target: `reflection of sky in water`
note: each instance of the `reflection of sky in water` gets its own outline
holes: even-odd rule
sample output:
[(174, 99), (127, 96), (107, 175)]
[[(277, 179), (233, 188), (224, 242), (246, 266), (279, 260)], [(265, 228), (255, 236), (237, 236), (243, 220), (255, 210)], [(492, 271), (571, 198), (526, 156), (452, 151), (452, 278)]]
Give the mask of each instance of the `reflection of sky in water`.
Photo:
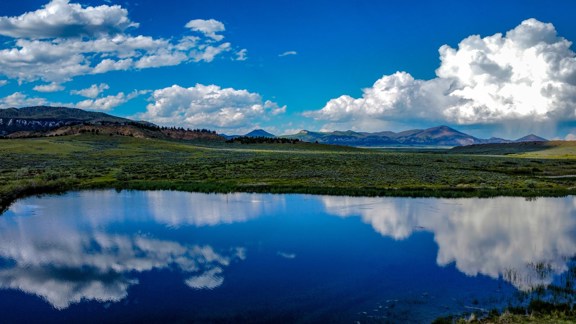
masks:
[[(129, 274), (165, 268), (175, 268), (191, 275), (184, 282), (193, 289), (215, 289), (224, 282), (223, 269), (234, 260), (245, 259), (243, 248), (233, 247), (225, 251), (215, 251), (211, 246), (185, 245), (174, 241), (155, 239), (140, 233), (110, 233), (105, 230), (107, 225), (131, 218), (141, 218), (150, 216), (131, 212), (139, 209), (125, 206), (128, 202), (114, 191), (73, 193), (73, 199), (60, 199), (56, 197), (43, 197), (38, 205), (27, 204), (26, 200), (15, 203), (0, 221), (0, 256), (10, 261), (0, 269), (0, 287), (16, 289), (41, 296), (56, 308), (61, 309), (83, 300), (118, 301), (126, 297), (128, 288), (139, 282)], [(206, 221), (205, 215), (213, 220), (214, 196), (201, 195), (203, 199), (198, 199), (193, 210), (200, 217), (194, 218), (183, 212), (179, 220), (175, 220), (172, 213), (166, 223), (160, 210), (155, 210), (152, 215), (158, 222), (173, 225), (182, 223), (203, 224), (214, 224), (212, 220)], [(187, 207), (183, 200), (194, 200), (175, 194), (181, 205)], [(147, 201), (157, 205), (155, 193), (149, 193), (152, 198)], [(248, 215), (238, 208), (239, 221)], [(224, 215), (230, 215), (228, 210), (223, 209)], [(231, 217), (225, 217), (223, 221), (231, 221)], [(234, 201), (238, 198), (233, 195), (229, 199)], [(206, 208), (207, 214), (202, 214), (202, 208)]]
[[(484, 274), (495, 278), (502, 276), (520, 289), (527, 290), (536, 286), (550, 284), (553, 276), (567, 270), (567, 259), (576, 255), (576, 219), (575, 214), (576, 198), (541, 198), (534, 201), (527, 201), (523, 198), (460, 199), (456, 200), (440, 199), (397, 199), (342, 197), (325, 197), (320, 198), (324, 204), (328, 213), (343, 217), (359, 216), (379, 233), (397, 239), (407, 239), (414, 231), (428, 231), (434, 233), (434, 238), (439, 247), (437, 263), (444, 266), (454, 261), (457, 268), (468, 275)], [(543, 265), (551, 271), (544, 273), (538, 270)]]
[[(220, 313), (219, 304), (238, 305), (238, 309), (259, 305), (279, 309), (300, 306), (295, 300), (309, 300), (305, 297), (289, 298), (290, 293), (310, 295), (310, 304), (329, 297), (335, 310), (355, 307), (353, 294), (358, 293), (382, 310), (402, 292), (411, 313), (424, 296), (436, 294), (450, 300), (446, 302), (435, 301), (437, 310), (467, 298), (460, 279), (450, 272), (453, 266), (468, 276), (484, 275), (494, 278), (503, 278), (521, 290), (551, 282), (553, 276), (567, 269), (566, 260), (576, 254), (576, 198), (541, 198), (531, 202), (521, 198), (469, 199), (422, 199), (243, 194), (222, 195), (174, 192), (89, 191), (21, 200), (13, 205), (0, 219), (0, 287), (18, 290), (39, 296), (59, 310), (84, 301), (114, 302), (125, 301), (136, 288), (144, 285), (142, 275), (162, 271), (178, 276), (181, 286), (197, 294), (195, 303)], [(486, 289), (487, 282), (479, 279), (476, 289)], [(186, 304), (187, 293), (180, 292), (179, 302)], [(551, 270), (542, 274), (538, 265), (544, 265)], [(376, 234), (357, 220), (371, 225)], [(431, 268), (428, 262), (444, 266)], [(431, 245), (432, 239), (438, 244), (438, 250)], [(489, 289), (502, 290), (499, 284)], [(428, 276), (437, 276), (432, 284)]]

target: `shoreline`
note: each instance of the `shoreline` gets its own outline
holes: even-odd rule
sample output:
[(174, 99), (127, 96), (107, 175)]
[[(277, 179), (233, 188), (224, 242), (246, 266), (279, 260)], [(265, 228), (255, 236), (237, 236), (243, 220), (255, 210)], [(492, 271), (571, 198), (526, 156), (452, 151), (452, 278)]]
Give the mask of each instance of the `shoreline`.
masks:
[(358, 197), (385, 197), (408, 198), (437, 198), (452, 199), (475, 198), (516, 197), (522, 198), (557, 197), (564, 197), (576, 194), (576, 189), (554, 190), (523, 189), (517, 190), (461, 188), (457, 189), (403, 188), (391, 189), (369, 188), (357, 188), (351, 189), (320, 187), (276, 187), (263, 185), (257, 186), (224, 186), (220, 184), (200, 183), (180, 183), (165, 181), (141, 182), (111, 183), (107, 185), (73, 185), (67, 186), (60, 183), (50, 183), (45, 185), (24, 187), (16, 191), (0, 194), (0, 217), (15, 201), (29, 197), (56, 194), (62, 194), (75, 191), (104, 190), (119, 190), (153, 191), (162, 190), (188, 192), (221, 194), (236, 193), (283, 194), (299, 194)]
[[(247, 145), (192, 141), (173, 141), (116, 136), (85, 135), (9, 140), (0, 141), (0, 210), (4, 209), (17, 199), (35, 195), (94, 189), (171, 190), (213, 193), (245, 192), (283, 194), (308, 194), (341, 196), (467, 198), (485, 198), (503, 196), (532, 198), (537, 197), (558, 197), (576, 194), (576, 158), (555, 158), (557, 152), (550, 158), (461, 154), (371, 150), (306, 143), (290, 144), (257, 144)], [(572, 151), (572, 146), (561, 149)]]

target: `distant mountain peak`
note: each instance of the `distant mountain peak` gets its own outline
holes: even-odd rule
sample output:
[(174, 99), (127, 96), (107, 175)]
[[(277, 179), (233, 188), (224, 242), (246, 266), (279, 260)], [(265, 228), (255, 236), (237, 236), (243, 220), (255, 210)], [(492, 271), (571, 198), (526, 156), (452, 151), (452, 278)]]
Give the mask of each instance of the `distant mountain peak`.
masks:
[(516, 140), (514, 141), (517, 142), (542, 142), (549, 141), (546, 139), (541, 137), (534, 134), (530, 134)]
[(246, 137), (259, 137), (274, 138), (277, 136), (262, 129), (256, 129), (244, 135)]

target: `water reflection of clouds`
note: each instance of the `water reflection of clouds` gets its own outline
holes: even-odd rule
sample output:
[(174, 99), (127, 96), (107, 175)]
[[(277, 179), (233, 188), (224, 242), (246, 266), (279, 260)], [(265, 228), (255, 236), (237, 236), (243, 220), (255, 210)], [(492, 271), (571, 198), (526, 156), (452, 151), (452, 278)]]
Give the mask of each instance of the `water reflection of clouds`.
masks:
[(540, 198), (534, 201), (527, 201), (522, 198), (460, 199), (456, 200), (440, 199), (409, 199), (338, 197), (320, 197), (328, 213), (342, 217), (359, 216), (381, 234), (396, 239), (405, 239), (415, 231), (424, 230), (432, 232), (439, 247), (437, 261), (440, 266), (454, 262), (457, 268), (468, 275), (484, 274), (496, 278), (501, 277), (523, 290), (551, 283), (553, 275), (561, 273), (567, 270), (566, 260), (576, 255), (576, 197), (558, 198)]
[(145, 193), (147, 199), (149, 210), (152, 214), (155, 220), (163, 224), (175, 227), (184, 225), (205, 226), (209, 226), (242, 222), (256, 218), (262, 215), (271, 214), (278, 210), (278, 207), (284, 205), (284, 196), (280, 195), (268, 195), (239, 193), (222, 195), (179, 192), (170, 192), (169, 195), (161, 191), (150, 191)]
[(128, 288), (138, 282), (134, 277), (134, 273), (167, 268), (178, 269), (189, 276), (184, 283), (193, 289), (215, 289), (224, 283), (223, 271), (235, 260), (245, 259), (245, 249), (236, 247), (218, 251), (208, 245), (189, 245), (172, 241), (156, 239), (147, 235), (118, 233), (112, 234), (105, 231), (106, 224), (133, 216), (137, 218), (145, 217), (133, 208), (123, 213), (122, 203), (116, 212), (109, 207), (116, 198), (112, 195), (105, 197), (109, 192), (101, 192), (104, 196), (91, 192), (77, 194), (73, 199), (57, 199), (60, 197), (44, 197), (40, 207), (22, 202), (16, 203), (0, 220), (0, 258), (5, 260), (0, 267), (0, 287), (6, 289), (16, 289), (42, 297), (57, 309), (63, 309), (82, 300), (94, 300), (104, 302), (116, 302), (126, 297)]
[[(493, 277), (503, 277), (521, 289), (528, 289), (536, 285), (550, 283), (553, 275), (566, 269), (566, 260), (576, 254), (576, 199), (572, 197), (562, 198), (541, 198), (531, 202), (521, 198), (467, 199), (426, 199), (296, 196), (290, 199), (292, 205), (287, 206), (285, 196), (249, 194), (213, 195), (176, 192), (137, 192), (94, 191), (69, 194), (71, 199), (50, 196), (19, 201), (0, 219), (0, 270), (0, 288), (17, 289), (40, 296), (60, 310), (83, 300), (114, 302), (125, 298), (129, 287), (138, 283), (134, 273), (160, 269), (178, 269), (186, 274), (184, 284), (193, 289), (216, 289), (224, 283), (226, 268), (235, 260), (245, 260), (245, 249), (233, 247), (219, 251), (208, 245), (197, 245), (155, 238), (149, 235), (118, 232), (121, 224), (142, 222), (162, 224), (172, 228), (187, 226), (210, 226), (248, 221), (262, 215), (274, 215), (287, 209), (298, 210), (298, 201), (319, 199), (328, 213), (342, 217), (359, 216), (380, 234), (396, 239), (406, 239), (416, 231), (431, 231), (439, 247), (436, 263), (443, 265), (454, 263), (459, 270), (469, 275), (483, 274)], [(280, 258), (293, 259), (297, 255), (286, 251), (277, 251)], [(113, 234), (107, 230), (111, 227), (117, 228)]]

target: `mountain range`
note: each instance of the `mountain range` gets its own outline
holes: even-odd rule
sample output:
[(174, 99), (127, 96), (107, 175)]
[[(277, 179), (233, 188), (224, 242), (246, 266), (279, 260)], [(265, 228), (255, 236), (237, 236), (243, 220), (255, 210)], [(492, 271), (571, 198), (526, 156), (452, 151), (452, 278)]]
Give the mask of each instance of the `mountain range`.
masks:
[(396, 133), (389, 131), (378, 132), (374, 133), (347, 131), (323, 132), (313, 132), (305, 130), (293, 135), (284, 136), (290, 138), (296, 138), (303, 141), (342, 145), (367, 147), (406, 146), (463, 146), (477, 144), (500, 143), (507, 143), (531, 141), (548, 141), (538, 136), (531, 134), (516, 140), (510, 140), (499, 138), (481, 139), (456, 130), (447, 126), (432, 127), (434, 128), (409, 130)]
[[(261, 129), (254, 130), (244, 135), (236, 135), (228, 136), (205, 130), (192, 130), (174, 127), (170, 128), (162, 127), (143, 121), (135, 121), (98, 112), (92, 112), (74, 108), (37, 106), (33, 107), (0, 109), (0, 137), (19, 137), (42, 136), (69, 135), (87, 132), (92, 132), (140, 137), (184, 139), (193, 139), (200, 138), (204, 139), (223, 140), (242, 136), (249, 137), (261, 137), (272, 138), (276, 136)], [(303, 130), (296, 134), (279, 136), (284, 138), (297, 139), (307, 142), (352, 146), (370, 147), (403, 146), (461, 146), (479, 144), (548, 141), (544, 138), (531, 134), (515, 140), (510, 140), (499, 138), (481, 139), (456, 130), (447, 126), (439, 126), (426, 129), (417, 129), (398, 132), (385, 131), (372, 133), (351, 131), (317, 132)]]

